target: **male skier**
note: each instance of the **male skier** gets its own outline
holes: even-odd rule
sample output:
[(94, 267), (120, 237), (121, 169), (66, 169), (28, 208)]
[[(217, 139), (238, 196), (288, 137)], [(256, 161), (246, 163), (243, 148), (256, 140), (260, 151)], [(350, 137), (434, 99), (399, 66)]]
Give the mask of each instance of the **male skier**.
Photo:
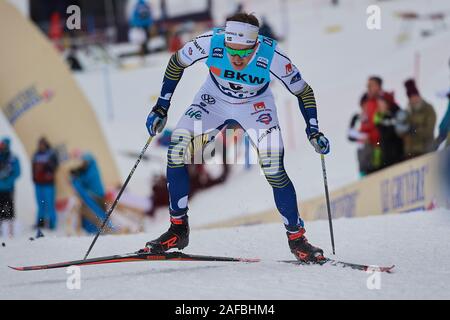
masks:
[[(230, 124), (239, 124), (249, 135), (253, 144), (257, 149), (260, 164), (267, 180), (272, 187), (276, 205), (282, 216), (287, 231), (288, 243), (291, 251), (298, 260), (309, 262), (319, 262), (324, 259), (322, 250), (309, 244), (305, 236), (304, 224), (299, 215), (295, 189), (283, 166), (284, 148), (281, 138), (274, 99), (269, 84), (273, 76), (281, 81), (290, 92), (298, 98), (300, 109), (306, 123), (306, 133), (309, 140), (318, 153), (326, 154), (330, 151), (329, 142), (319, 130), (317, 117), (316, 102), (312, 88), (304, 81), (298, 69), (279, 48), (275, 40), (258, 35), (259, 21), (253, 14), (239, 13), (228, 18), (224, 29), (216, 28), (195, 38), (172, 56), (166, 69), (160, 97), (147, 118), (146, 126), (151, 136), (155, 136), (165, 125), (172, 95), (185, 69), (200, 60), (204, 60), (209, 69), (209, 76), (195, 97), (193, 103), (179, 121), (172, 135), (168, 153), (167, 176), (167, 185), (170, 196), (169, 208), (171, 225), (169, 230), (156, 239), (147, 243), (144, 251), (159, 253), (175, 248), (182, 249), (189, 244), (188, 205), (189, 181), (185, 161), (186, 151), (196, 134), (215, 133)], [(201, 133), (196, 129), (201, 119)]]

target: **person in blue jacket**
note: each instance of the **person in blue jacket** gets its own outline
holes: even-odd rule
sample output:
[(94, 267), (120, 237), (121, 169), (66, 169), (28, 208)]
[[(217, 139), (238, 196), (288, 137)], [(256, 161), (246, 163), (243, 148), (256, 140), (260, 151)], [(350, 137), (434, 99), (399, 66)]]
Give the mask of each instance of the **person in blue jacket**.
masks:
[(448, 100), (448, 105), (446, 113), (444, 117), (439, 126), (439, 134), (435, 141), (435, 149), (437, 150), (442, 143), (446, 140), (446, 146), (450, 146), (450, 88), (447, 94)]
[(55, 205), (56, 192), (55, 183), (55, 178), (58, 165), (58, 158), (54, 149), (52, 149), (50, 144), (45, 138), (41, 138), (38, 143), (38, 148), (32, 159), (32, 173), (35, 190), (38, 209), (37, 220), (37, 228), (47, 227), (52, 230), (56, 228), (57, 224), (57, 217)]
[(145, 40), (143, 44), (141, 49), (143, 54), (147, 54), (149, 51), (147, 45), (147, 43), (150, 37), (150, 30), (154, 22), (150, 6), (145, 0), (138, 0), (134, 8), (130, 22), (130, 26), (134, 28), (138, 28), (143, 30), (145, 34)]
[(80, 210), (82, 221), (82, 226), (88, 233), (94, 233), (98, 231), (106, 215), (105, 214), (106, 205), (105, 198), (106, 195), (104, 186), (101, 179), (101, 174), (96, 161), (93, 155), (89, 153), (83, 153), (80, 157), (81, 161), (82, 161), (80, 166), (71, 170), (71, 176), (72, 184), (74, 188), (81, 200), (82, 206)]
[(12, 154), (10, 147), (11, 143), (9, 138), (3, 138), (0, 142), (0, 229), (3, 236), (7, 235), (4, 233), (9, 233), (9, 237), (13, 235), (15, 213), (14, 206), (14, 197), (15, 183), (21, 172), (20, 169), (20, 164), (18, 158)]

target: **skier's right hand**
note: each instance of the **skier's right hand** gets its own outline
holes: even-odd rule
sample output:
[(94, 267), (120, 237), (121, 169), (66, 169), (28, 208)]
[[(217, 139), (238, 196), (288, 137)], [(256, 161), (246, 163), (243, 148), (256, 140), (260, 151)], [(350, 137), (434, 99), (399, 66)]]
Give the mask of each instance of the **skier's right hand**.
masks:
[(156, 105), (155, 105), (150, 113), (147, 118), (146, 125), (148, 131), (151, 136), (155, 136), (155, 135), (163, 130), (167, 121), (167, 115), (168, 107), (162, 106), (158, 104)]

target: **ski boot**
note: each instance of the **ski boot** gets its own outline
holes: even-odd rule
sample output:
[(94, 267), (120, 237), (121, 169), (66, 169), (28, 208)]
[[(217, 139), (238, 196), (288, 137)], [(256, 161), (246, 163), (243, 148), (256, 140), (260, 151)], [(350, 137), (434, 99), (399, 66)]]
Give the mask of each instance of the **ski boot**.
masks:
[(291, 252), (293, 253), (297, 260), (307, 263), (322, 263), (326, 261), (326, 259), (323, 254), (323, 250), (317, 247), (312, 246), (308, 241), (304, 235), (305, 231), (306, 232), (304, 228), (300, 228), (298, 232), (293, 233), (287, 232), (288, 242)]
[(181, 250), (185, 248), (189, 243), (189, 229), (188, 218), (189, 217), (185, 216), (181, 218), (176, 218), (170, 217), (171, 225), (168, 231), (164, 233), (158, 238), (154, 240), (147, 242), (145, 248), (141, 250), (141, 252), (154, 253), (162, 253), (174, 248)]

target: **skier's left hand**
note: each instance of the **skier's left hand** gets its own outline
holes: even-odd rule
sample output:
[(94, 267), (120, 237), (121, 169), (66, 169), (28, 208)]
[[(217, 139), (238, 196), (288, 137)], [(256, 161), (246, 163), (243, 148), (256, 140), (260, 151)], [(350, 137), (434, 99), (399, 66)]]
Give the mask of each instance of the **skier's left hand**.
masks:
[(310, 134), (308, 138), (310, 142), (315, 149), (316, 152), (320, 154), (328, 154), (330, 151), (330, 144), (328, 139), (320, 132), (315, 132), (311, 134)]

